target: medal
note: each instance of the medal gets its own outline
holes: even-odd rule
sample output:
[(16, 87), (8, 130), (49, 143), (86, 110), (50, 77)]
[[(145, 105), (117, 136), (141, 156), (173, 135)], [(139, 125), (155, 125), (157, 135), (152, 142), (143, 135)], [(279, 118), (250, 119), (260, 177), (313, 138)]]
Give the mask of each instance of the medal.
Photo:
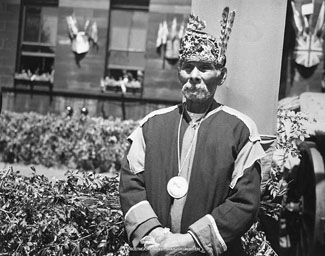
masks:
[(179, 176), (174, 176), (176, 177), (171, 178), (168, 183), (167, 186), (167, 190), (170, 196), (171, 196), (176, 199), (182, 198), (183, 197), (187, 194), (188, 188), (188, 184), (187, 180), (183, 177)]

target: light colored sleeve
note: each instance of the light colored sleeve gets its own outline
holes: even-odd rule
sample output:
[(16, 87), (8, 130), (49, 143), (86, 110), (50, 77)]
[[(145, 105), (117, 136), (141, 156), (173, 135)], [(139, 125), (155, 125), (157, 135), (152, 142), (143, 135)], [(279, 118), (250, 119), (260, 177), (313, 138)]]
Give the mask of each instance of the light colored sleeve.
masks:
[(129, 137), (130, 146), (123, 160), (120, 176), (120, 182), (119, 186), (121, 206), (124, 215), (125, 223), (125, 227), (128, 239), (133, 246), (137, 247), (143, 236), (144, 236), (156, 227), (160, 227), (161, 225), (155, 213), (147, 199), (146, 191), (144, 181), (144, 171), (145, 149), (145, 141), (144, 141), (141, 127), (138, 127)]
[(262, 158), (266, 155), (264, 150), (262, 146), (261, 145), (259, 140), (254, 140), (256, 141), (249, 140), (246, 144), (241, 150), (238, 155), (235, 162), (233, 174), (232, 175), (232, 179), (230, 184), (230, 188), (233, 189), (235, 186), (239, 178), (242, 177), (245, 170), (250, 167), (256, 162), (260, 162)]
[(195, 240), (208, 254), (209, 255), (214, 256), (219, 255), (227, 250), (227, 248), (226, 244), (221, 236), (217, 226), (216, 225), (214, 218), (209, 214), (200, 219), (190, 226), (189, 231), (192, 236)]

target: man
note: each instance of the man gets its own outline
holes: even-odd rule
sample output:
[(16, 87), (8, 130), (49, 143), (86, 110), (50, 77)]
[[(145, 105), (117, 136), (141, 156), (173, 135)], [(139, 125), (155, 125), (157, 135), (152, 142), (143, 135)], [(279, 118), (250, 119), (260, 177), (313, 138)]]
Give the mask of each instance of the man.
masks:
[(204, 32), (205, 22), (191, 14), (184, 36), (181, 41), (179, 75), (185, 101), (182, 104), (152, 112), (141, 121), (140, 125), (128, 138), (130, 145), (121, 171), (120, 182), (120, 196), (122, 209), (125, 215), (125, 226), (129, 241), (133, 246), (132, 252), (145, 252), (150, 255), (242, 255), (240, 238), (250, 227), (256, 219), (260, 196), (260, 168), (259, 159), (264, 156), (256, 126), (251, 119), (239, 112), (214, 101), (215, 90), (225, 81), (227, 73), (225, 52), (235, 15), (227, 6), (222, 15), (220, 43), (211, 35)]

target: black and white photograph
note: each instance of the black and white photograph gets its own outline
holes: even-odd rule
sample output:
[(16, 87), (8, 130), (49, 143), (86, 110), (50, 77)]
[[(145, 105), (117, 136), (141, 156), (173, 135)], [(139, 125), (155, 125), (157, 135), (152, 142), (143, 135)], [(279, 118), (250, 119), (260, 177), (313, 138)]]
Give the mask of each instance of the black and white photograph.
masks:
[(0, 0), (0, 256), (243, 256), (323, 256), (325, 248), (325, 0)]

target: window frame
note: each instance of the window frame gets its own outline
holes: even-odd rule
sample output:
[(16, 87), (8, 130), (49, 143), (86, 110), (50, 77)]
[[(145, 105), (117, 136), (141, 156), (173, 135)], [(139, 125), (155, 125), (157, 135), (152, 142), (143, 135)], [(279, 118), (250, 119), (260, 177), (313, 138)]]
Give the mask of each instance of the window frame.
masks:
[[(129, 53), (142, 54), (145, 61), (146, 45), (144, 45), (144, 50), (135, 50), (129, 51), (131, 50), (115, 49), (110, 47), (110, 39), (112, 27), (111, 25), (112, 11), (119, 10), (124, 11), (122, 10), (129, 11), (141, 11), (146, 12), (149, 19), (149, 7), (150, 1), (147, 0), (147, 5), (138, 5), (134, 4), (134, 0), (130, 1), (126, 0), (122, 4), (112, 1), (111, 4), (109, 14), (109, 24), (110, 24), (107, 35), (107, 53), (105, 67), (105, 77), (109, 76), (111, 71), (122, 70), (129, 72), (135, 73), (138, 71), (142, 72), (141, 83), (141, 88), (138, 90), (132, 90), (132, 92), (139, 92), (142, 97), (143, 87), (143, 77), (145, 69), (145, 64), (142, 66), (134, 66), (130, 65), (126, 66), (117, 64), (110, 64), (110, 58), (112, 53), (117, 52), (121, 52), (128, 56)], [(148, 32), (146, 31), (146, 37)], [(138, 79), (138, 77), (135, 78)]]
[[(49, 77), (45, 80), (40, 77), (35, 80), (31, 76), (27, 77), (23, 76), (21, 77), (18, 75), (22, 75), (22, 70), (26, 69), (22, 59), (25, 57), (40, 58), (37, 62), (44, 63), (43, 67), (50, 64), (46, 63), (48, 61), (53, 62), (53, 67), (55, 60), (56, 38), (53, 43), (41, 42), (41, 37), (42, 29), (39, 25), (38, 34), (38, 42), (30, 41), (24, 41), (24, 37), (26, 28), (26, 13), (28, 7), (38, 7), (42, 10), (43, 7), (54, 8), (58, 9), (58, 0), (22, 0), (21, 5), (20, 14), (19, 33), (17, 45), (17, 50), (15, 70), (14, 81), (14, 86), (18, 85), (16, 84), (30, 85), (32, 91), (33, 85), (45, 85), (50, 87), (50, 90), (52, 90), (54, 69), (51, 70), (51, 77)], [(36, 51), (24, 49), (24, 47), (35, 47)], [(45, 48), (47, 47), (51, 48), (47, 51), (41, 51), (43, 46)], [(57, 23), (59, 17), (56, 15)], [(54, 35), (57, 36), (57, 30)], [(45, 72), (39, 74), (42, 76)]]

